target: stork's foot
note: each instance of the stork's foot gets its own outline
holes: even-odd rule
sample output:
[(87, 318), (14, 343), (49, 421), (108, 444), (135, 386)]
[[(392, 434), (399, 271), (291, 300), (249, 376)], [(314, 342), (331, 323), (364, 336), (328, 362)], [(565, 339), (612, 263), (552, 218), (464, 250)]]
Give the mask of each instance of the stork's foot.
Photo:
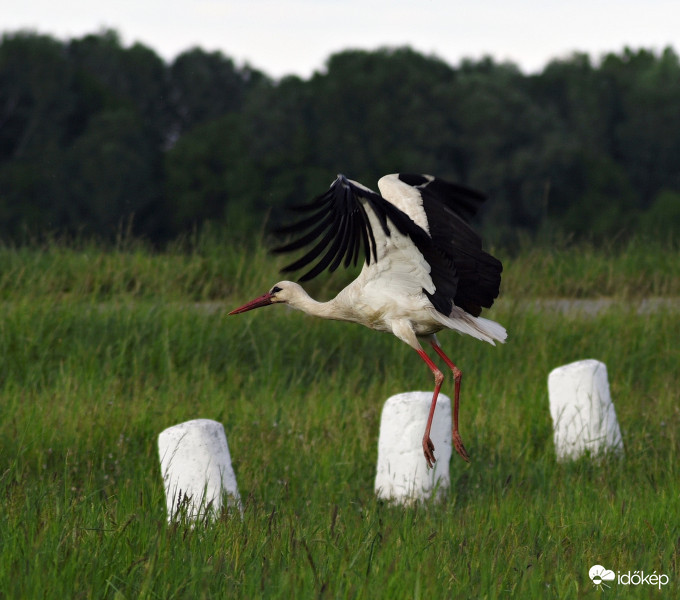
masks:
[(423, 437), (423, 449), (428, 468), (433, 468), (434, 464), (436, 461), (434, 454), (434, 445), (431, 440), (429, 436)]
[(452, 439), (454, 447), (457, 452), (466, 462), (470, 462), (469, 456), (464, 446), (460, 435), (458, 431), (453, 431), (452, 435)]

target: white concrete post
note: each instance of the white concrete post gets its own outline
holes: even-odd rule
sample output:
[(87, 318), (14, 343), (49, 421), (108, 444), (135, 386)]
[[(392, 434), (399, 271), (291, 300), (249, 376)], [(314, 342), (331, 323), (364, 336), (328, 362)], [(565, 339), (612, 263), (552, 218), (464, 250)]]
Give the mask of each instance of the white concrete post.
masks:
[(623, 451), (623, 442), (613, 403), (611, 399), (606, 364), (589, 358), (556, 368), (549, 374), (548, 381), (550, 408), (554, 429), (554, 439), (558, 461), (578, 458), (587, 451), (594, 455), (614, 451), (618, 452)]
[(162, 431), (158, 438), (158, 444), (161, 468), (165, 489), (168, 518), (169, 522), (184, 513), (188, 520), (211, 519), (218, 514), (222, 508), (225, 495), (228, 499), (228, 506), (241, 507), (236, 478), (232, 467), (229, 449), (224, 429), (221, 423), (206, 419), (196, 419), (179, 424)]
[(429, 498), (435, 489), (439, 498), (450, 486), (449, 467), (452, 450), (452, 435), (451, 400), (445, 395), (439, 394), (432, 425), (431, 438), (434, 445), (436, 461), (434, 468), (429, 470), (423, 453), (422, 440), (433, 392), (407, 392), (390, 397), (386, 402), (382, 411), (378, 450), (377, 472), (375, 482), (375, 491), (379, 498), (405, 504)]

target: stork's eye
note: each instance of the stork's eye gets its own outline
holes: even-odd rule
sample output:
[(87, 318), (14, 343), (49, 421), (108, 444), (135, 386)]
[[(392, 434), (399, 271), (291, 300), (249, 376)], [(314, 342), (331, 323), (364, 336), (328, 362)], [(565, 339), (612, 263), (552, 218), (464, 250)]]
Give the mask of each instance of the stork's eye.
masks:
[(270, 290), (270, 294), (275, 294), (283, 290), (280, 287), (276, 286), (275, 286)]

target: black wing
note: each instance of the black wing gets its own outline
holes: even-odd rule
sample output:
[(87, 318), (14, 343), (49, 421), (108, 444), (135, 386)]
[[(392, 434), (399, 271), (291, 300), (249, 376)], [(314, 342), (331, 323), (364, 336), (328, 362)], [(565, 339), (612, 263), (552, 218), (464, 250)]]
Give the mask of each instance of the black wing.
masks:
[[(308, 271), (300, 277), (300, 281), (310, 280), (327, 268), (333, 272), (344, 261), (344, 267), (357, 263), (360, 254), (368, 264), (376, 260), (376, 235), (390, 236), (390, 230), (387, 224), (388, 219), (404, 234), (426, 243), (428, 237), (425, 231), (419, 227), (403, 212), (376, 193), (348, 179), (340, 174), (327, 191), (308, 204), (298, 206), (293, 209), (311, 215), (291, 225), (277, 229), (278, 234), (302, 234), (296, 240), (272, 250), (277, 253), (297, 250), (313, 243), (313, 247), (299, 259), (283, 268), (282, 272), (296, 271), (305, 267), (320, 257), (319, 261)], [(366, 213), (367, 208), (373, 211), (381, 224), (381, 231), (373, 231)]]
[(477, 212), (486, 198), (477, 191), (430, 176), (406, 174), (399, 174), (398, 179), (417, 189), (421, 196), (433, 246), (422, 253), (432, 268), (431, 276), (436, 289), (435, 294), (427, 294), (437, 311), (449, 315), (453, 304), (476, 316), (481, 313), (482, 307), (490, 308), (499, 293), (502, 265), (498, 259), (483, 251), (481, 238), (471, 227), (468, 222)]

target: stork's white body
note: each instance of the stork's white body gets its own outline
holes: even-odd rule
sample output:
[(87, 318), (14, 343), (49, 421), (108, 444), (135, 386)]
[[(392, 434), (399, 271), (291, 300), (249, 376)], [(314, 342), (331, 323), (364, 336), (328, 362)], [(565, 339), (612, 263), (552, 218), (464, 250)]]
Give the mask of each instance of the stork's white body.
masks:
[[(334, 243), (320, 263), (325, 267), (334, 258), (332, 269), (338, 265), (344, 252), (349, 257), (359, 244), (355, 237), (358, 227), (364, 235), (363, 242), (367, 259), (359, 276), (328, 302), (319, 302), (311, 298), (299, 284), (288, 281), (278, 282), (270, 292), (231, 312), (237, 313), (268, 304), (283, 302), (292, 307), (322, 318), (355, 322), (375, 330), (392, 333), (416, 350), (434, 373), (436, 385), (428, 424), (423, 441), (424, 452), (429, 466), (434, 460), (433, 447), (429, 438), (430, 425), (443, 375), (423, 350), (419, 338), (427, 340), (453, 371), (456, 384), (454, 415), (454, 444), (461, 455), (468, 459), (458, 433), (458, 394), (461, 373), (439, 347), (435, 334), (445, 327), (493, 344), (506, 341), (507, 332), (499, 323), (477, 316), (481, 308), (475, 304), (489, 306), (497, 294), (501, 267), (497, 260), (481, 251), (481, 242), (465, 222), (465, 211), (475, 213), (465, 203), (467, 190), (442, 182), (430, 176), (387, 175), (378, 181), (382, 197), (359, 183), (339, 176), (328, 193), (320, 198), (319, 219), (323, 218), (322, 227), (301, 241), (308, 243), (329, 223), (339, 231), (327, 233), (321, 244), (300, 261), (291, 265), (291, 270), (308, 263), (325, 250), (319, 246)], [(496, 263), (498, 283), (491, 287), (492, 298), (487, 291), (471, 304), (467, 297), (459, 302), (464, 306), (474, 306), (475, 316), (455, 303), (459, 279), (455, 267), (466, 268), (475, 257), (483, 263), (487, 258)], [(436, 197), (425, 200), (426, 190), (432, 182), (433, 188), (447, 186), (461, 193), (463, 206), (451, 208)], [(471, 244), (469, 250), (456, 239), (456, 246), (445, 246), (446, 238), (458, 234)], [(441, 213), (443, 223), (432, 221), (426, 209), (433, 207)], [(468, 278), (466, 292), (474, 298), (474, 286)], [(432, 261), (437, 262), (438, 274), (435, 282)], [(282, 250), (302, 247), (296, 242)], [(435, 306), (435, 297), (439, 307), (446, 306), (445, 313)], [(303, 224), (307, 228), (314, 220), (307, 219)], [(430, 263), (423, 252), (429, 252)], [(446, 227), (451, 219), (450, 232)], [(448, 265), (453, 272), (445, 272)]]

